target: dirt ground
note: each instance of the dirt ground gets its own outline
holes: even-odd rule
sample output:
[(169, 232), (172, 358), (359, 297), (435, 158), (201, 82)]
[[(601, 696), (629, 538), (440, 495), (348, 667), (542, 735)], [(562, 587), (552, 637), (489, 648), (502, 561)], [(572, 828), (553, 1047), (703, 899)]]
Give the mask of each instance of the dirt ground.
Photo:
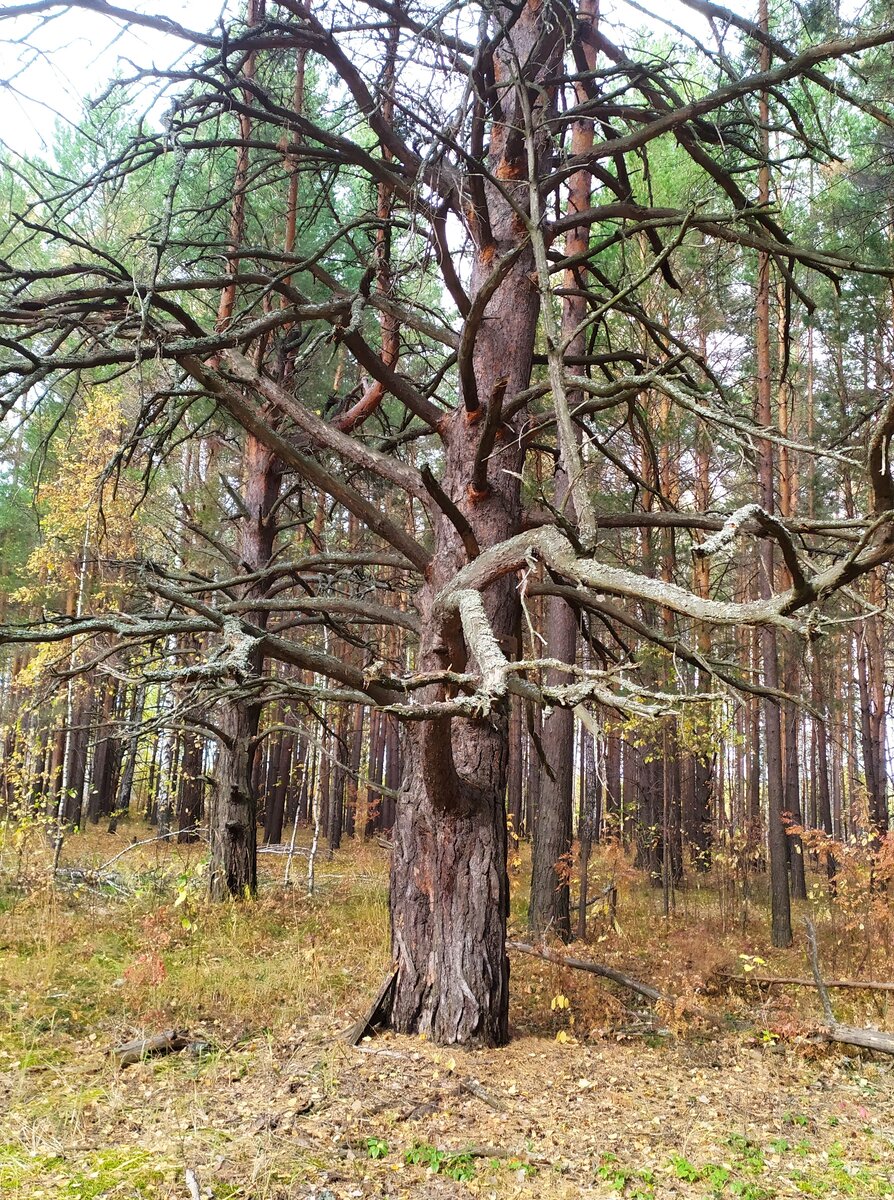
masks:
[[(614, 984), (524, 955), (512, 958), (512, 1044), (500, 1050), (462, 1052), (385, 1034), (351, 1048), (340, 1035), (366, 1007), (388, 968), (386, 852), (357, 847), (320, 864), (317, 892), (282, 887), (268, 858), (261, 899), (250, 905), (209, 906), (204, 901), (200, 850), (149, 850), (110, 886), (88, 879), (66, 890), (48, 886), (42, 864), (23, 861), (20, 848), (0, 895), (0, 1196), (5, 1200), (236, 1200), (343, 1200), (378, 1197), (484, 1197), (760, 1200), (797, 1196), (894, 1197), (894, 1061), (830, 1047), (817, 1037), (818, 1004), (811, 989), (760, 989), (723, 984), (724, 973), (804, 974), (803, 949), (768, 951), (763, 916), (752, 903), (749, 923), (728, 920), (710, 882), (682, 897), (672, 920), (656, 920), (656, 897), (605, 859), (595, 870), (619, 880), (620, 931), (593, 915), (590, 940), (573, 953), (597, 958), (712, 1010), (726, 1027), (719, 1031), (667, 1011), (652, 1012)], [(879, 938), (859, 960), (840, 913), (828, 913), (821, 930), (829, 971), (890, 978), (888, 952)], [(169, 1027), (189, 1030), (186, 1050), (118, 1069), (108, 1048)], [(841, 1020), (891, 1027), (886, 995), (836, 993)], [(100, 862), (109, 857), (109, 840), (85, 836), (68, 847), (69, 861)], [(514, 929), (523, 931), (524, 866), (514, 878)], [(867, 915), (855, 908), (852, 920), (858, 932)]]
[(5, 1143), (0, 1160), (0, 1194), (13, 1200), (35, 1197), (188, 1197), (187, 1168), (193, 1169), (203, 1197), (273, 1200), (462, 1196), (513, 1197), (693, 1197), (886, 1196), (894, 1193), (894, 1076), (890, 1065), (825, 1053), (812, 1058), (778, 1045), (745, 1045), (741, 1038), (630, 1040), (583, 1044), (522, 1035), (503, 1051), (445, 1052), (420, 1040), (385, 1036), (350, 1048), (329, 1029), (303, 1029), (280, 1041), (257, 1036), (206, 1055), (191, 1051), (117, 1070), (88, 1042), (63, 1067), (9, 1065), (0, 1078)]

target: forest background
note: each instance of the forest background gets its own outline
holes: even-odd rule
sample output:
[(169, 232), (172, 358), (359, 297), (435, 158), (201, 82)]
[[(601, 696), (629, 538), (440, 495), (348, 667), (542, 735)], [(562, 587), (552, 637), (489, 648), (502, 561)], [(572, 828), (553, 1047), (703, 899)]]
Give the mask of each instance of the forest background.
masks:
[[(373, 1194), (409, 1186), (631, 1195), (889, 1194), (886, 1103), (856, 1101), (885, 1069), (834, 1056), (855, 1043), (885, 1050), (892, 963), (888, 604), (893, 537), (891, 14), (886, 4), (778, 3), (748, 14), (697, 0), (649, 13), (638, 5), (461, 5), (261, 3), (211, 18), (44, 0), (1, 8), (7, 97), (24, 114), (61, 105), (56, 82), (86, 37), (122, 56), (82, 109), (10, 139), (2, 169), (0, 571), (0, 784), (11, 1139), (0, 1151), (0, 1179), (23, 1194), (165, 1195), (202, 1185), (221, 1195)], [(644, 1095), (601, 1108), (600, 1134), (569, 1141), (567, 1115), (637, 1067), (604, 1038), (643, 1039), (670, 1096), (712, 1108), (652, 1146), (638, 1138)], [(118, 1057), (84, 1068), (83, 1047), (162, 1035), (179, 1057), (117, 1074)], [(707, 1062), (748, 1076), (747, 1103), (724, 1135), (731, 1096), (697, 1081), (703, 1038)], [(334, 1051), (332, 1037), (380, 993), (356, 1040), (376, 1027), (415, 1039)], [(836, 1011), (816, 995), (802, 952), (814, 930)], [(537, 1094), (545, 1056), (575, 1055), (553, 1101)], [(615, 975), (613, 995), (569, 963), (569, 955)], [(152, 1099), (144, 1116), (108, 1122), (117, 1105), (130, 1114), (140, 1088)], [(68, 1098), (57, 1117), (44, 1110), (50, 1077)], [(810, 1100), (817, 1079), (841, 1111)]]

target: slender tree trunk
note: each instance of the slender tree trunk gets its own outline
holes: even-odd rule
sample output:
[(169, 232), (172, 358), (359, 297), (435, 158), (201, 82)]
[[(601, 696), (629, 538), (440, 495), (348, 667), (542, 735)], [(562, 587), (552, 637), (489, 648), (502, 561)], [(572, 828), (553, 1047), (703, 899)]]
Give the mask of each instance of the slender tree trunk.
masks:
[(363, 736), (366, 712), (363, 705), (356, 705), (354, 709), (349, 761), (349, 771), (345, 785), (345, 831), (352, 839), (355, 835), (359, 794), (358, 781), (362, 764)]
[(386, 719), (385, 736), (385, 749), (384, 784), (387, 790), (383, 793), (382, 802), (381, 827), (384, 832), (390, 832), (395, 825), (397, 802), (396, 797), (401, 784), (403, 770), (401, 754), (401, 741), (399, 728), (395, 717), (388, 715)]
[[(238, 898), (255, 893), (258, 865), (246, 861), (246, 855), (256, 855), (257, 797), (254, 786), (254, 761), (262, 704), (256, 699), (237, 699), (221, 704), (219, 721), (224, 732), (216, 766), (216, 776), (210, 806), (211, 853), (210, 890), (213, 898), (219, 899), (228, 894)], [(257, 439), (246, 437), (243, 498), (246, 514), (240, 524), (240, 558), (248, 572), (256, 571), (270, 563), (277, 531), (273, 516), (282, 478), (281, 466), (275, 456)], [(248, 657), (246, 678), (258, 678), (263, 672), (263, 655), (252, 649)], [(263, 597), (263, 585), (248, 585), (245, 595)], [(255, 623), (262, 628), (266, 625), (266, 613), (255, 613)]]
[(512, 696), (510, 702), (509, 743), (509, 759), (507, 789), (507, 803), (510, 828), (516, 838), (522, 837), (525, 831), (523, 800), (523, 703), (520, 697)]
[(525, 797), (526, 833), (532, 837), (540, 806), (541, 783), (542, 769), (538, 747), (542, 717), (540, 709), (533, 710), (528, 708), (526, 714), (526, 735), (525, 739), (526, 751), (526, 793)]
[(619, 841), (623, 840), (622, 801), (621, 782), (621, 742), (617, 733), (610, 729), (605, 733), (605, 764), (606, 782), (604, 807), (606, 827)]
[[(125, 743), (122, 766), (114, 808), (111, 814), (108, 829), (109, 834), (115, 833), (120, 819), (128, 815), (132, 795), (139, 744), (137, 737), (133, 736)], [(142, 684), (138, 684), (133, 690), (129, 713), (128, 723), (132, 729), (137, 727), (142, 716), (144, 701), (144, 689)]]
[[(256, 888), (257, 794), (254, 784), (254, 764), (262, 700), (239, 698), (222, 706), (220, 721), (224, 733), (219, 752), (209, 820), (211, 849), (210, 893), (217, 900), (229, 895), (238, 898), (253, 894)], [(276, 537), (275, 511), (283, 470), (274, 454), (250, 433), (245, 443), (243, 499), (246, 514), (240, 524), (239, 542), (240, 560), (250, 574), (270, 564)], [(227, 267), (231, 273), (238, 273), (246, 220), (245, 193), (249, 175), (251, 119), (245, 112), (239, 115), (241, 144), (237, 151), (233, 196), (230, 213), (230, 242)], [(218, 329), (226, 329), (232, 318), (236, 296), (235, 282), (222, 289), (217, 318)], [(296, 171), (290, 168), (290, 190), (286, 216), (285, 251), (292, 252), (294, 235), (292, 186)], [(250, 26), (264, 17), (265, 0), (249, 0), (247, 18)], [(254, 650), (250, 653), (249, 675), (257, 678), (263, 673), (263, 655)], [(255, 55), (250, 52), (243, 68), (244, 78), (252, 80), (255, 70)], [(290, 369), (290, 358), (284, 353), (279, 364), (280, 382), (286, 382)], [(246, 596), (263, 598), (263, 584), (247, 586)], [(296, 90), (303, 79), (303, 54), (296, 65)], [(266, 627), (266, 613), (255, 613), (255, 624)], [(256, 349), (259, 359), (264, 354), (263, 340)], [(251, 103), (251, 94), (246, 90), (245, 103)], [(300, 111), (302, 95), (295, 96)]]
[(343, 768), (344, 738), (346, 727), (346, 713), (343, 707), (339, 712), (332, 744), (337, 759), (332, 765), (330, 783), (331, 787), (329, 801), (327, 835), (330, 851), (340, 848), (344, 821), (344, 801), (345, 773)]
[(191, 843), (198, 840), (198, 827), (202, 818), (204, 783), (203, 779), (204, 757), (204, 740), (195, 734), (187, 733), (183, 739), (181, 755), (181, 766), (178, 783), (178, 800), (177, 809), (178, 843)]
[[(542, 739), (545, 760), (541, 776), (539, 811), (534, 826), (529, 924), (533, 936), (542, 937), (548, 932), (568, 942), (571, 937), (570, 893), (570, 862), (572, 839), (574, 716), (570, 709), (555, 707), (544, 716)], [(546, 657), (573, 665), (576, 657), (577, 616), (565, 599), (546, 597)], [(579, 328), (587, 312), (587, 300), (581, 293), (580, 269), (565, 272), (565, 286), (569, 293), (563, 300), (562, 333), (569, 355), (586, 354), (586, 332)], [(581, 0), (578, 13), (580, 43), (588, 71), (595, 70), (598, 17), (598, 0)], [(576, 172), (569, 181), (569, 212), (584, 212), (590, 205), (591, 173), (585, 170)], [(572, 124), (571, 154), (584, 156), (593, 146), (593, 121), (584, 119)], [(559, 455), (555, 487), (555, 505), (559, 511), (572, 510), (570, 483)], [(570, 256), (586, 253), (589, 243), (589, 226), (572, 229), (566, 236), (565, 252)], [(555, 668), (548, 673), (548, 683), (556, 685), (568, 682), (566, 674)], [(573, 408), (584, 397), (579, 393), (569, 393), (568, 404)], [(587, 100), (585, 89), (578, 87), (577, 98), (581, 103)]]
[[(778, 702), (768, 698), (763, 702), (768, 792), (768, 834), (771, 882), (772, 938), (774, 947), (787, 947), (792, 943), (787, 836), (783, 822), (784, 792), (780, 706)], [(768, 254), (762, 250), (758, 255), (758, 283), (756, 305), (757, 393), (757, 424), (771, 426), (770, 306), (770, 263)], [(765, 440), (758, 443), (758, 462), (761, 504), (769, 514), (775, 511), (773, 443)], [(778, 653), (775, 627), (765, 624), (760, 631), (763, 682), (768, 689), (779, 689)], [(767, 93), (760, 94), (760, 132), (763, 160), (759, 175), (759, 198), (762, 203), (769, 203), (769, 106)], [(774, 589), (774, 554), (771, 539), (762, 539), (760, 546), (760, 595), (769, 599)], [(758, 18), (761, 30), (769, 31), (768, 0), (760, 0)], [(761, 70), (769, 69), (769, 51), (766, 45), (761, 45)]]
[(282, 840), (282, 836), (287, 797), (291, 783), (291, 775), (295, 744), (294, 734), (288, 733), (281, 738), (276, 757), (277, 767), (275, 777), (268, 801), (266, 813), (264, 841), (268, 844), (279, 844)]
[(364, 833), (364, 838), (371, 838), (381, 827), (382, 793), (377, 788), (382, 782), (385, 752), (384, 722), (386, 716), (374, 709), (370, 714), (367, 776), (368, 780), (365, 791), (366, 799), (366, 815)]

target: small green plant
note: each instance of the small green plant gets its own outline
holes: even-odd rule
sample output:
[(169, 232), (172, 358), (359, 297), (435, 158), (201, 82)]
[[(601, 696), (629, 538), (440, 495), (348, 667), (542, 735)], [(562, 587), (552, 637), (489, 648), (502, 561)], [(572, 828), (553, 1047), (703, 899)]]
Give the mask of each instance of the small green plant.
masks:
[(717, 1164), (709, 1163), (702, 1168), (701, 1175), (702, 1180), (708, 1183), (711, 1186), (714, 1197), (719, 1197), (722, 1193), (724, 1188), (730, 1180), (730, 1171), (726, 1168)]
[(731, 1194), (741, 1200), (771, 1200), (775, 1193), (759, 1185), (740, 1180), (734, 1180), (728, 1185)]
[(441, 1174), (460, 1182), (468, 1182), (474, 1177), (475, 1171), (474, 1159), (470, 1152), (453, 1152), (441, 1150), (429, 1144), (417, 1142), (404, 1153), (404, 1161), (409, 1165), (418, 1165), (426, 1167), (432, 1174)]
[(677, 1178), (684, 1181), (695, 1182), (699, 1181), (702, 1177), (702, 1171), (685, 1157), (680, 1155), (673, 1155), (670, 1161), (675, 1174)]
[(728, 1144), (738, 1155), (741, 1165), (752, 1173), (756, 1174), (763, 1171), (765, 1164), (762, 1150), (758, 1145), (745, 1136), (738, 1134), (733, 1134), (728, 1139)]
[(504, 1168), (509, 1171), (516, 1172), (522, 1172), (527, 1179), (537, 1174), (537, 1168), (533, 1164), (524, 1162), (518, 1159), (511, 1159), (504, 1161), (498, 1158), (494, 1158), (490, 1160), (490, 1164), (493, 1169), (499, 1169)]
[(368, 1157), (372, 1159), (377, 1160), (385, 1158), (389, 1151), (388, 1143), (379, 1137), (371, 1136), (366, 1138), (365, 1142), (365, 1146)]
[(607, 1183), (617, 1191), (623, 1192), (626, 1187), (630, 1174), (628, 1170), (621, 1166), (616, 1155), (610, 1152), (605, 1152), (600, 1157), (600, 1164), (596, 1171), (597, 1177)]
[(416, 1143), (404, 1153), (404, 1162), (409, 1165), (417, 1165), (424, 1166), (437, 1173), (444, 1156), (444, 1152), (431, 1145), (424, 1143)]
[(670, 1160), (670, 1164), (677, 1178), (685, 1182), (705, 1182), (709, 1184), (715, 1197), (720, 1197), (731, 1176), (728, 1168), (710, 1162), (699, 1167), (682, 1155), (673, 1155)]
[(622, 1165), (615, 1154), (607, 1152), (600, 1155), (600, 1165), (596, 1171), (596, 1175), (628, 1200), (654, 1200), (654, 1174), (648, 1170), (638, 1171)]

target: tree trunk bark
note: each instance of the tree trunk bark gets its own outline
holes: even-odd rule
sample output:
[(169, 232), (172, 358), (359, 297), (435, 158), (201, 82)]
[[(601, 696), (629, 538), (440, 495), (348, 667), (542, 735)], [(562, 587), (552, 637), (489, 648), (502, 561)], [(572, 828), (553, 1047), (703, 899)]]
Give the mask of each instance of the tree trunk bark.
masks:
[(407, 762), (394, 829), (391, 876), (392, 938), (398, 973), (390, 1023), (400, 1032), (423, 1033), (439, 1044), (500, 1046), (508, 1040), (508, 960), (505, 950), (505, 927), (508, 908), (504, 795), (507, 741), (505, 729), (490, 722), (462, 722), (458, 731), (466, 760), (477, 768), (476, 787), (460, 784), (444, 789), (429, 776), (421, 760), (438, 752), (429, 743), (452, 732), (422, 727), (409, 729), (404, 745)]
[[(500, 1045), (508, 1039), (508, 960), (505, 948), (508, 891), (505, 799), (508, 757), (508, 706), (502, 703), (477, 719), (439, 718), (408, 725), (403, 738), (404, 771), (394, 827), (391, 878), (392, 935), (397, 974), (391, 1021), (400, 1032), (424, 1033), (440, 1044)], [(529, 385), (540, 300), (534, 282), (534, 258), (515, 211), (502, 192), (487, 185), (489, 226), (474, 226), (477, 249), (472, 276), (472, 297), (476, 297), (507, 254), (515, 256), (486, 307), (474, 337), (469, 372), (462, 373), (462, 407), (444, 417), (440, 429), (445, 447), (444, 492), (462, 513), (482, 550), (497, 545), (521, 530), (522, 414), (498, 423), (499, 467), (483, 458), (483, 473), (476, 469), (488, 408), (500, 409), (504, 395), (516, 395)], [(434, 556), (417, 599), (423, 633), (417, 662), (420, 671), (463, 670), (470, 653), (456, 617), (438, 617), (433, 600), (468, 561), (467, 543), (442, 512), (434, 521)], [(529, 2), (511, 25), (494, 59), (497, 80), (513, 80), (522, 62), (529, 80), (561, 53), (561, 29), (546, 32), (540, 7)], [(522, 206), (529, 200), (522, 96), (516, 86), (501, 91), (501, 120), (491, 127), (489, 166)], [(481, 595), (494, 637), (509, 658), (517, 654), (520, 610), (515, 574), (495, 580)], [(432, 701), (443, 698), (443, 686), (431, 686), (424, 696)], [(510, 12), (497, 7), (496, 20), (505, 20)]]
[(218, 760), (210, 825), (210, 866), (209, 893), (212, 900), (219, 901), (232, 897), (238, 899), (254, 895), (257, 885), (256, 803), (252, 778), (255, 738), (257, 734), (260, 713), (257, 705), (226, 704), (220, 718), (228, 743)]
[[(768, 835), (771, 881), (772, 940), (775, 947), (787, 947), (792, 943), (787, 836), (783, 822), (784, 792), (780, 704), (769, 698), (763, 701), (768, 791)], [(757, 422), (765, 426), (772, 424), (770, 345), (770, 263), (768, 254), (761, 250), (758, 255), (758, 282), (756, 302)], [(775, 510), (773, 443), (761, 440), (757, 452), (761, 503), (768, 514)], [(766, 624), (760, 631), (763, 682), (770, 690), (779, 688), (778, 650), (775, 628)], [(769, 203), (769, 104), (767, 92), (760, 93), (760, 138), (763, 160), (759, 174), (759, 197), (762, 203)], [(759, 577), (761, 597), (770, 597), (774, 586), (774, 556), (772, 543), (765, 538), (761, 543)], [(760, 0), (758, 18), (761, 30), (769, 31), (768, 0)], [(769, 67), (769, 51), (766, 45), (761, 46), (761, 70)]]
[[(216, 900), (228, 895), (238, 898), (254, 893), (257, 881), (256, 847), (257, 839), (257, 802), (253, 768), (262, 702), (237, 697), (222, 704), (219, 719), (224, 734), (219, 751), (210, 813), (211, 849), (210, 894)], [(243, 498), (247, 513), (240, 525), (240, 558), (248, 572), (257, 571), (271, 561), (277, 530), (274, 514), (282, 477), (281, 465), (273, 453), (251, 435), (246, 438)], [(252, 649), (248, 656), (246, 676), (255, 679), (263, 673), (263, 655)], [(246, 594), (264, 596), (262, 585), (247, 585)], [(266, 624), (266, 613), (257, 613), (256, 622), (262, 629)], [(255, 861), (247, 862), (246, 855), (251, 855)]]

